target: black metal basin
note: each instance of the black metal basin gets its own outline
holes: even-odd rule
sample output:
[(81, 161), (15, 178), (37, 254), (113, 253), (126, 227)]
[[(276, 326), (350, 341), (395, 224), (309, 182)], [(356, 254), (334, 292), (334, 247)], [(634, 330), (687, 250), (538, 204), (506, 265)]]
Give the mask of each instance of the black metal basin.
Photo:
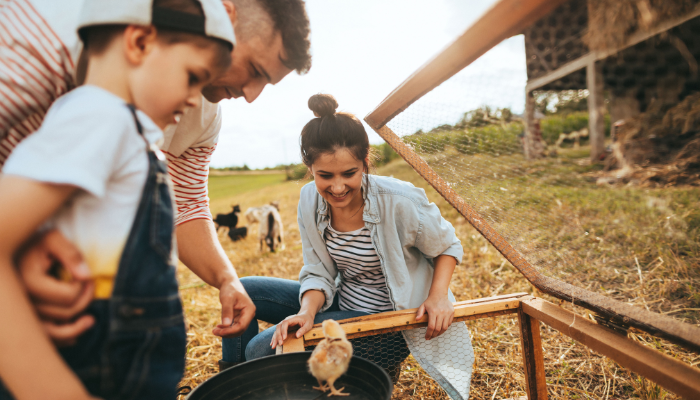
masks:
[[(318, 385), (317, 381), (307, 370), (306, 364), (311, 352), (300, 352), (266, 357), (243, 363), (217, 374), (201, 384), (188, 395), (188, 400), (311, 400), (329, 399), (328, 394), (311, 388)], [(344, 397), (330, 397), (336, 399), (359, 400), (390, 400), (393, 388), (392, 382), (386, 371), (378, 365), (363, 358), (353, 356), (348, 371), (336, 381), (334, 386), (338, 389), (345, 387), (343, 391), (351, 395)]]

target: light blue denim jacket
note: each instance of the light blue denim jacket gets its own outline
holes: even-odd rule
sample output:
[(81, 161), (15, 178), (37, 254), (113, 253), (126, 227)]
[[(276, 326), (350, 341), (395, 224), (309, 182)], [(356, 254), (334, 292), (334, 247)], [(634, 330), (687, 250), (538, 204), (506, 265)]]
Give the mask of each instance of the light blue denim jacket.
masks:
[[(400, 310), (419, 307), (427, 298), (432, 281), (434, 270), (432, 259), (440, 255), (450, 255), (461, 264), (463, 249), (452, 225), (442, 217), (438, 207), (428, 200), (424, 190), (397, 179), (365, 174), (362, 184), (365, 203), (363, 218), (381, 262), (394, 310)], [(301, 285), (300, 298), (307, 290), (321, 290), (325, 295), (327, 300), (320, 311), (324, 311), (332, 304), (340, 278), (337, 267), (327, 250), (324, 233), (330, 222), (330, 209), (312, 182), (302, 187), (298, 209), (298, 223), (301, 237), (304, 263), (298, 279)], [(455, 323), (442, 335), (430, 341), (424, 339), (426, 328), (404, 331), (404, 336), (414, 356), (421, 365), (447, 392), (454, 399), (468, 398), (470, 377), (474, 357), (468, 330), (464, 323)], [(454, 301), (451, 291), (448, 298)]]

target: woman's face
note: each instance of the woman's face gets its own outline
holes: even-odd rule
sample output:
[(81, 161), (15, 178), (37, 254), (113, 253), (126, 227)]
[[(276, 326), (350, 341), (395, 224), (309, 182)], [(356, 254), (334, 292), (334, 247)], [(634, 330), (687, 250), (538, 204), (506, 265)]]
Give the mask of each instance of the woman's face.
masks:
[(353, 208), (359, 207), (362, 203), (361, 186), (364, 169), (364, 165), (363, 161), (359, 160), (346, 148), (341, 148), (332, 153), (325, 153), (318, 157), (311, 167), (311, 170), (317, 190), (332, 208), (338, 209), (350, 206)]

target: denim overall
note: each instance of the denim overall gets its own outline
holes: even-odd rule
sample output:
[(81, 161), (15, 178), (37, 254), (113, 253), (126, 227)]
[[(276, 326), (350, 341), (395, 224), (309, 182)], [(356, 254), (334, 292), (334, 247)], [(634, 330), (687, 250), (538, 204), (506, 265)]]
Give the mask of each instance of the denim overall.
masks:
[[(176, 387), (185, 371), (186, 333), (175, 268), (171, 255), (174, 221), (167, 167), (159, 150), (147, 143), (149, 164), (147, 178), (136, 216), (122, 254), (111, 298), (92, 302), (86, 312), (96, 317), (95, 325), (78, 339), (77, 345), (58, 349), (64, 359), (81, 380), (91, 394), (106, 400), (147, 399), (176, 399)], [(142, 128), (136, 116), (133, 106), (129, 105), (139, 133), (143, 135)], [(6, 392), (0, 388), (0, 399), (9, 398)]]

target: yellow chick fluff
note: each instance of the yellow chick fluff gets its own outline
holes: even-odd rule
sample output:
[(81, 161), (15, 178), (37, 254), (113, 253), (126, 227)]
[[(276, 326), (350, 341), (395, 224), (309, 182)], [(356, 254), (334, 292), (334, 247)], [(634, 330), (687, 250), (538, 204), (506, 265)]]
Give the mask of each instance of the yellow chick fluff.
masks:
[(353, 352), (352, 344), (347, 340), (345, 333), (339, 324), (333, 320), (325, 320), (322, 324), (324, 334), (324, 338), (316, 347), (312, 353), (308, 361), (309, 372), (318, 380), (319, 386), (313, 388), (325, 392), (330, 390), (329, 397), (333, 395), (340, 396), (347, 396), (350, 394), (342, 392), (343, 388), (339, 389), (335, 389), (334, 382), (343, 374), (347, 371)]

